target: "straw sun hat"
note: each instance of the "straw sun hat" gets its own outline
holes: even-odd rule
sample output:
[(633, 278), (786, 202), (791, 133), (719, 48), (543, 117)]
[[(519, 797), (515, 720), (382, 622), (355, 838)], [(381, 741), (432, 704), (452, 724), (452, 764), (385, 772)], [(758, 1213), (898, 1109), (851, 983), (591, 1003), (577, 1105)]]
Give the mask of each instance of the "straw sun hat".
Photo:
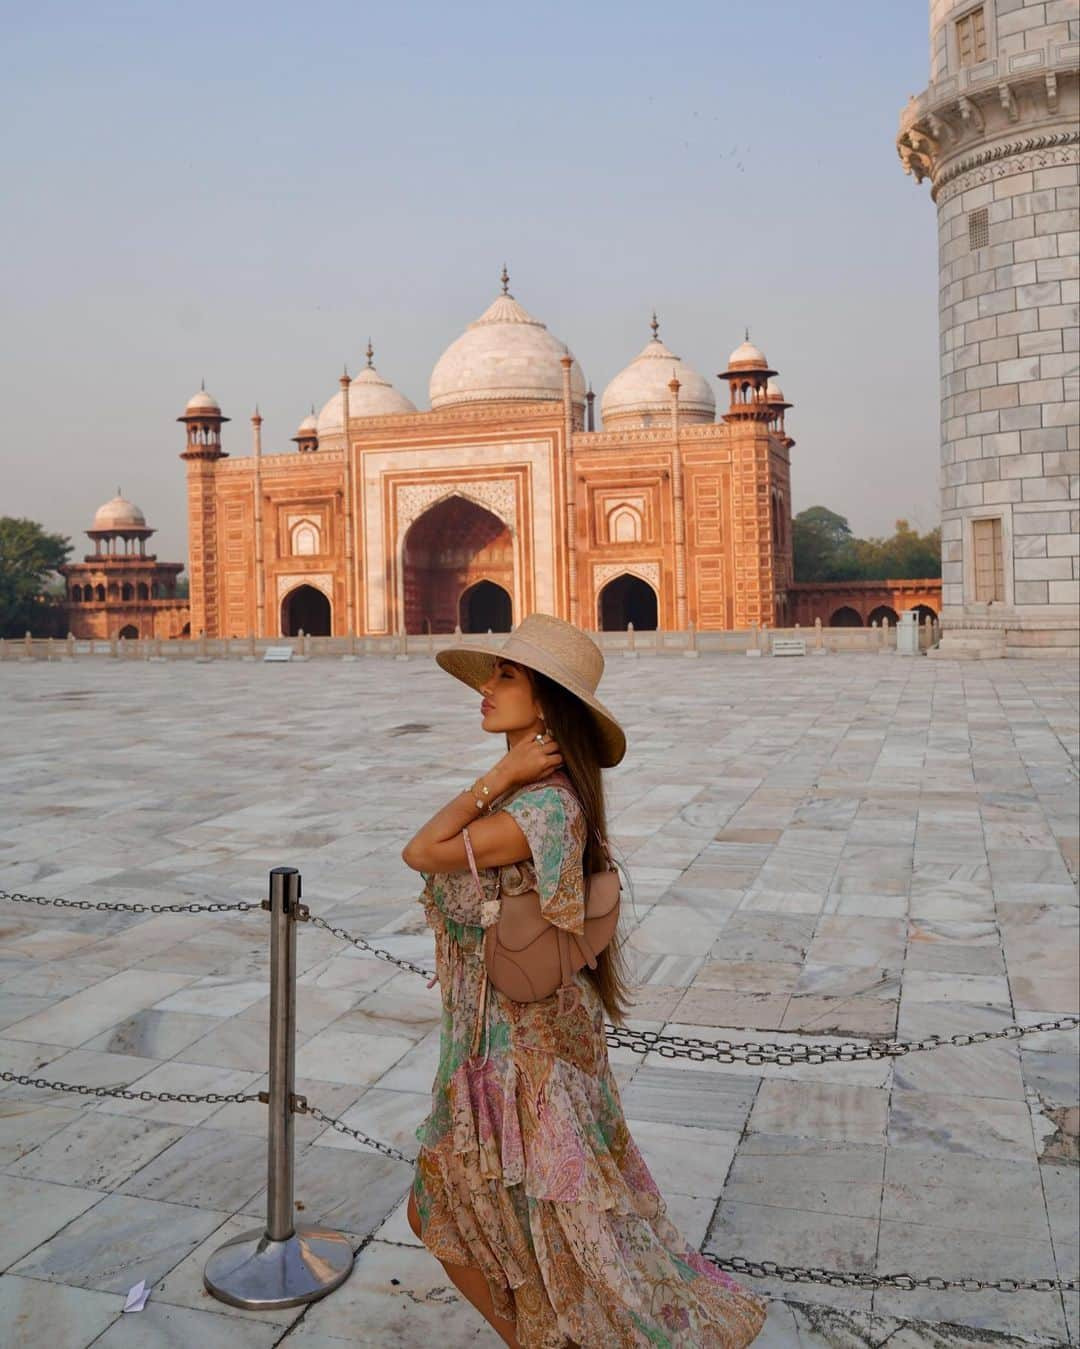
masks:
[(469, 645), (442, 650), (435, 655), (439, 666), (477, 691), (491, 676), (496, 658), (511, 661), (543, 674), (577, 697), (588, 710), (598, 734), (601, 766), (609, 767), (619, 763), (625, 754), (626, 742), (625, 733), (614, 717), (594, 695), (604, 668), (604, 657), (595, 642), (574, 625), (549, 615), (536, 613), (527, 616), (504, 640), (483, 639)]

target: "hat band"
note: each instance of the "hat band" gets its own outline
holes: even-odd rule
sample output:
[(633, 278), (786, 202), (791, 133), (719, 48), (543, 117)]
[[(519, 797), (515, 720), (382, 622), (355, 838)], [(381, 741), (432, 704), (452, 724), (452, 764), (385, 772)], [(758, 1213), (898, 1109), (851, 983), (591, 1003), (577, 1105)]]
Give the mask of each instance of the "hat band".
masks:
[(530, 664), (530, 658), (526, 653), (531, 652), (544, 661), (546, 665), (536, 665), (538, 671), (548, 675), (572, 690), (574, 686), (587, 688), (590, 694), (595, 694), (596, 682), (590, 687), (585, 676), (569, 667), (556, 655), (546, 648), (535, 646), (526, 639), (511, 635), (499, 653), (497, 658), (514, 660), (513, 650), (520, 648), (524, 656), (521, 663)]

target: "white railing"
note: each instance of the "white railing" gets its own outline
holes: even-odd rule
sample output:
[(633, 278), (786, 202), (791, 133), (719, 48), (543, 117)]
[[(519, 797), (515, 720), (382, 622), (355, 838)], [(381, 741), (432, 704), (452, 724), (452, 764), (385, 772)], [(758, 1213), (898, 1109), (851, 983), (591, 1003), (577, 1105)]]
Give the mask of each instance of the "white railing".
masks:
[[(200, 662), (231, 660), (262, 661), (269, 648), (291, 648), (293, 659), (386, 657), (402, 659), (434, 654), (441, 649), (482, 639), (457, 633), (444, 635), (312, 636), (257, 638), (253, 636), (224, 638), (125, 639), (38, 638), (0, 639), (0, 661), (76, 661), (89, 658), (162, 662), (184, 660)], [(628, 658), (716, 653), (769, 655), (773, 638), (804, 638), (808, 655), (847, 651), (858, 652), (896, 651), (896, 627), (887, 622), (866, 627), (825, 627), (819, 622), (807, 627), (758, 627), (736, 630), (635, 631), (631, 625), (624, 630), (595, 632), (591, 634), (605, 652), (620, 653)], [(926, 620), (919, 626), (919, 648), (926, 651), (940, 639), (939, 624)]]

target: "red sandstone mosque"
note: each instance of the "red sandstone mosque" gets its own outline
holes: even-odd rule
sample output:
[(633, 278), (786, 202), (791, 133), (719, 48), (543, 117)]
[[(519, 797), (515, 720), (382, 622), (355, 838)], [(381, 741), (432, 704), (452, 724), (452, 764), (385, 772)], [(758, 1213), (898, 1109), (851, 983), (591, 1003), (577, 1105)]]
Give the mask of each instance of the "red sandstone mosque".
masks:
[(504, 269), (501, 294), (443, 353), (430, 377), (430, 411), (420, 411), (374, 368), (370, 343), (366, 366), (297, 429), (295, 452), (263, 454), (259, 413), (255, 412), (251, 455), (234, 457), (222, 448), (223, 412), (203, 389), (185, 407), (189, 529), (191, 632), (212, 637), (407, 633), (504, 630), (535, 609), (594, 628), (732, 629), (788, 623), (791, 613), (790, 448), (784, 420), (787, 404), (764, 354), (747, 339), (733, 351), (724, 371), (728, 405), (718, 419), (711, 384), (660, 341), (657, 321), (643, 350), (609, 383), (600, 400), (601, 428), (596, 430), (593, 394), (570, 350), (512, 296)]

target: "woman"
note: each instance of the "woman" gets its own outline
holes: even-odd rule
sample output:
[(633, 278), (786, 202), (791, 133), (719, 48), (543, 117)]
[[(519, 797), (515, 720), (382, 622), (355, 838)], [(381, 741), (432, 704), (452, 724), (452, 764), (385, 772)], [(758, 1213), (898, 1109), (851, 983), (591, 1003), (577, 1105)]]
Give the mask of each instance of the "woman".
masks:
[[(616, 940), (601, 955), (596, 970), (577, 973), (578, 1006), (559, 1012), (556, 997), (520, 1004), (501, 995), (485, 978), (482, 935), (513, 896), (536, 889), (547, 920), (572, 932), (582, 932), (586, 876), (605, 867), (606, 828), (601, 768), (619, 763), (625, 751), (624, 731), (594, 695), (605, 662), (596, 644), (572, 625), (539, 613), (526, 618), (499, 649), (488, 644), (439, 652), (439, 665), (481, 693), (482, 729), (505, 735), (509, 752), (428, 821), (404, 849), (403, 860), (426, 877), (422, 902), (436, 941), (437, 978), (442, 992), (441, 1048), (430, 1114), (417, 1131), (421, 1148), (407, 1212), (411, 1228), (443, 1265), (448, 1276), (509, 1345), (527, 1349), (613, 1349), (617, 1346), (738, 1349), (754, 1340), (764, 1320), (764, 1305), (690, 1247), (667, 1218), (660, 1193), (628, 1131), (606, 1049), (604, 1021), (622, 1022), (629, 1001)], [(462, 829), (467, 828), (482, 895), (470, 871)]]

